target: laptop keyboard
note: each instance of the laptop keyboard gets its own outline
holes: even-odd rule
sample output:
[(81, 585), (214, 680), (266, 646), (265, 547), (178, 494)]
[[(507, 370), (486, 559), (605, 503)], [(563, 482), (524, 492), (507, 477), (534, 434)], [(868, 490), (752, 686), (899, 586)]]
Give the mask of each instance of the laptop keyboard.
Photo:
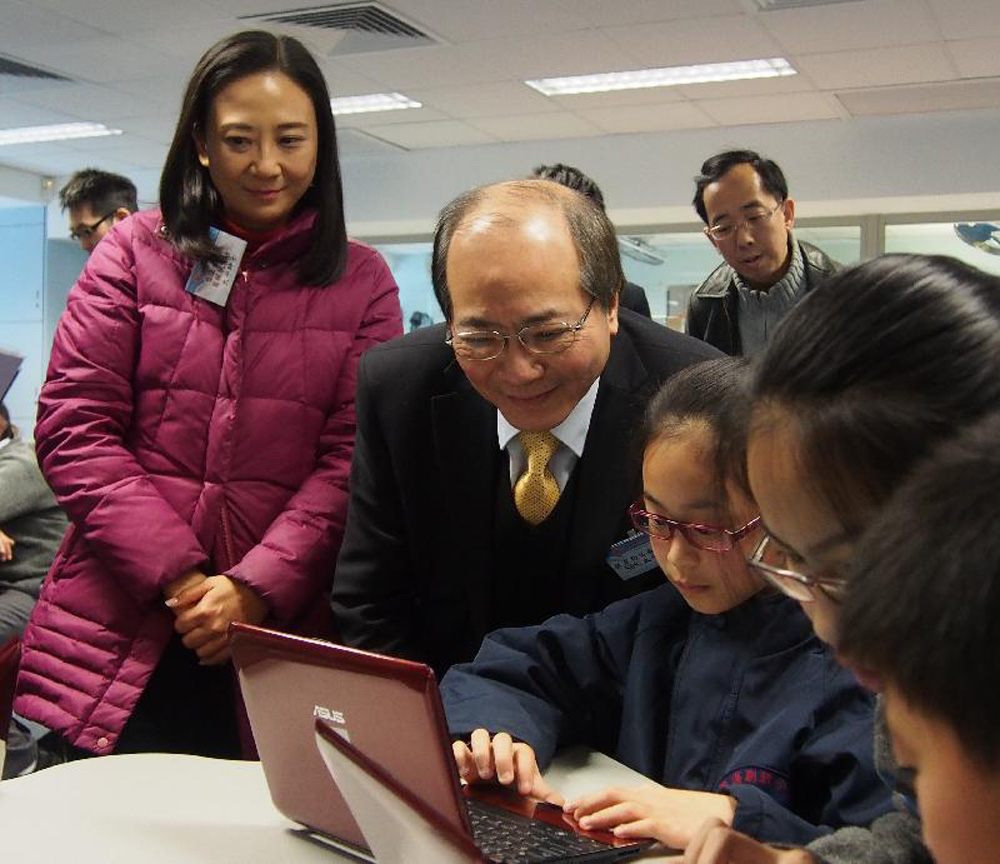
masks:
[(471, 798), (467, 802), (475, 843), (493, 864), (537, 864), (575, 859), (586, 860), (591, 856), (614, 858), (613, 849), (607, 845), (564, 829), (508, 811)]

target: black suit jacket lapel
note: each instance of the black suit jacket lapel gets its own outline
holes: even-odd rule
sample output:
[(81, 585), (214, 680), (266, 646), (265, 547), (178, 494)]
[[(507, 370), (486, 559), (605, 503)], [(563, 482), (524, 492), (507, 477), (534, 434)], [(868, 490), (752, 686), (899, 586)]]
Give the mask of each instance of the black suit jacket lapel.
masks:
[(463, 584), (468, 594), (471, 626), (475, 632), (484, 632), (487, 626), (489, 594), (489, 559), (492, 543), (498, 463), (496, 421), (496, 409), (474, 390), (462, 375), (454, 391), (432, 397), (432, 424), (434, 439), (434, 456), (441, 487), (435, 497), (446, 503), (447, 517), (440, 522), (447, 527), (448, 536), (439, 539), (449, 550), (441, 556), (452, 576)]
[[(593, 608), (599, 585), (598, 575), (586, 565), (592, 560), (604, 560), (610, 544), (621, 538), (619, 528), (625, 519), (627, 508), (637, 490), (639, 472), (634, 446), (635, 430), (639, 424), (648, 378), (646, 370), (627, 335), (620, 331), (613, 341), (608, 361), (602, 374), (597, 398), (591, 419), (583, 455), (574, 468), (577, 484), (573, 528), (568, 555), (567, 572), (573, 574), (573, 583), (566, 586), (567, 611), (582, 614)], [(616, 578), (609, 566), (608, 575)]]

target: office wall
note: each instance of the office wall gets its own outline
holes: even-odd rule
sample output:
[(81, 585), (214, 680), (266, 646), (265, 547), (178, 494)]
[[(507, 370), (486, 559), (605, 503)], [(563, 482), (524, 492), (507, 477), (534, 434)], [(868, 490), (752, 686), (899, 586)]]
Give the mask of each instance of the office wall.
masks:
[(3, 263), (0, 269), (0, 345), (25, 357), (20, 373), (5, 400), (11, 419), (30, 438), (34, 425), (35, 406), (43, 372), (43, 325), (45, 234), (45, 207), (39, 206), (0, 208), (0, 259)]
[[(526, 142), (344, 157), (345, 207), (354, 232), (366, 236), (413, 234), (428, 230), (442, 204), (471, 186), (524, 174), (541, 162), (565, 161), (591, 174), (603, 189), (611, 214), (619, 225), (667, 223), (691, 220), (692, 179), (706, 156), (724, 148), (748, 146), (766, 153), (783, 164), (802, 215), (828, 215), (833, 211), (809, 205), (818, 202), (841, 202), (838, 215), (866, 212), (896, 212), (916, 209), (909, 202), (897, 207), (863, 204), (861, 210), (849, 202), (921, 196), (952, 196), (948, 204), (927, 209), (972, 209), (985, 206), (984, 193), (1000, 194), (1000, 173), (996, 169), (996, 142), (1000, 140), (1000, 111), (986, 110), (735, 127), (539, 142)], [(954, 201), (955, 196), (967, 196), (969, 202)]]

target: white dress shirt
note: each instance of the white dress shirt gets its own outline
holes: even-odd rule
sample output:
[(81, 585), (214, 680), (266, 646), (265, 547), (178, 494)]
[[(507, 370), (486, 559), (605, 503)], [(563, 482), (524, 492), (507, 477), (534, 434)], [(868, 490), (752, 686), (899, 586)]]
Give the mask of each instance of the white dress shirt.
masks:
[[(549, 431), (560, 441), (560, 446), (550, 460), (548, 466), (560, 489), (564, 490), (574, 466), (583, 453), (600, 381), (599, 376), (563, 422)], [(498, 445), (501, 450), (507, 449), (510, 469), (511, 488), (526, 469), (526, 458), (518, 436), (520, 430), (508, 422), (499, 410), (497, 416)]]

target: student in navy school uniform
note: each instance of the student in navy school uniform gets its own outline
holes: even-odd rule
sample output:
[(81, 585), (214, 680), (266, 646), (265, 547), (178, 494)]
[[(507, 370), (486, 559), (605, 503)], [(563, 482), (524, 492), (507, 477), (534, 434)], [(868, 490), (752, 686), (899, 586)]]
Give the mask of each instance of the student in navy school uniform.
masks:
[(611, 828), (620, 837), (653, 837), (681, 849), (709, 816), (763, 840), (800, 844), (846, 824), (864, 824), (890, 808), (889, 792), (875, 771), (872, 756), (872, 699), (815, 636), (797, 602), (770, 588), (746, 565), (746, 556), (760, 538), (756, 506), (722, 477), (717, 456), (719, 429), (743, 382), (743, 361), (727, 358), (698, 364), (672, 376), (649, 405), (642, 434), (642, 498), (630, 509), (635, 526), (646, 535), (668, 584), (585, 617), (555, 616), (540, 626), (499, 630), (487, 637), (473, 663), (454, 667), (442, 681), (442, 695), (461, 776), (468, 782), (500, 780), (524, 794), (565, 803), (539, 775), (558, 747), (582, 743), (604, 751), (657, 782), (634, 789), (612, 789), (563, 805), (586, 828)]

